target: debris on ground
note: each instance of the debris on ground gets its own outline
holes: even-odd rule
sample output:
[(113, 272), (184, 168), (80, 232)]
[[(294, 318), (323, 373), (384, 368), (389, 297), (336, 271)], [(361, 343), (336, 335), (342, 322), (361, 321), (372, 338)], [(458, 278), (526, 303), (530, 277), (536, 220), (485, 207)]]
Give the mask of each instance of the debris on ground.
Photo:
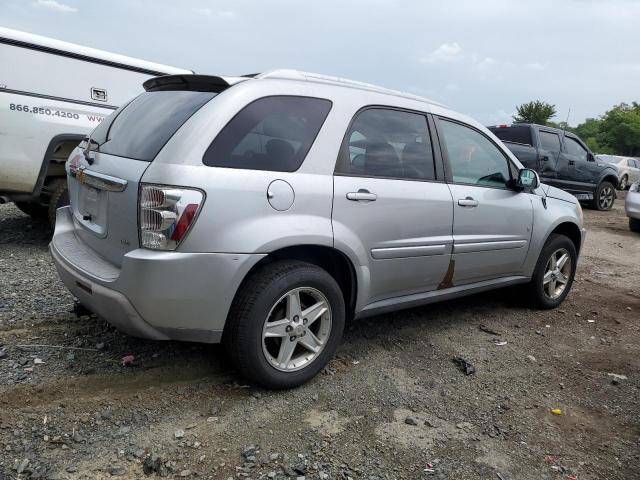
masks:
[(476, 373), (476, 369), (475, 366), (463, 358), (461, 357), (454, 357), (452, 360), (465, 375), (471, 375)]
[(480, 324), (479, 327), (480, 330), (488, 334), (496, 336), (500, 336), (502, 334), (495, 330), (484, 325), (485, 324)]
[[(541, 479), (589, 479), (626, 480), (638, 477), (637, 439), (639, 376), (640, 334), (635, 316), (640, 309), (637, 280), (640, 276), (640, 242), (628, 229), (622, 205), (609, 212), (584, 211), (588, 235), (579, 259), (577, 280), (561, 309), (541, 311), (515, 305), (509, 289), (347, 323), (337, 357), (325, 373), (296, 389), (273, 392), (250, 386), (235, 373), (222, 346), (146, 340), (125, 335), (94, 315), (77, 318), (68, 312), (74, 300), (61, 283), (47, 249), (51, 231), (5, 204), (0, 206), (0, 270), (4, 285), (0, 298), (0, 378), (0, 478), (46, 479), (173, 478), (213, 479), (426, 480), (431, 479), (500, 480)], [(478, 372), (470, 378), (451, 368), (454, 355), (478, 365)], [(121, 357), (135, 354), (134, 364), (146, 367), (123, 367)], [(611, 252), (612, 239), (625, 245)], [(617, 225), (603, 227), (605, 219), (615, 219)], [(594, 271), (607, 269), (611, 275), (594, 275)], [(562, 417), (549, 412), (561, 406)], [(480, 323), (500, 336), (482, 331)], [(404, 423), (409, 416), (419, 425)], [(508, 340), (508, 347), (493, 345)]]
[(123, 366), (132, 366), (134, 365), (135, 357), (134, 355), (127, 355), (123, 357), (122, 357), (121, 361)]

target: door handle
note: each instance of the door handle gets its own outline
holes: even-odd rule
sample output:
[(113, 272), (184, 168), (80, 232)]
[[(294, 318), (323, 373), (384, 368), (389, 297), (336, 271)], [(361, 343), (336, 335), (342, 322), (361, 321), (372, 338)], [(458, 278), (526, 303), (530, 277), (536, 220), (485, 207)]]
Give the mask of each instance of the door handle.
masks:
[(543, 155), (539, 157), (540, 161), (541, 161), (545, 162), (549, 160), (549, 157), (547, 155)]
[(346, 194), (346, 199), (353, 201), (374, 201), (377, 199), (377, 195), (374, 193), (372, 193), (365, 189), (360, 189), (356, 192), (350, 192)]
[(568, 164), (571, 165), (575, 165), (575, 161), (573, 160), (569, 160)]
[(471, 208), (479, 206), (479, 202), (471, 197), (467, 197), (464, 199), (459, 199), (458, 201), (458, 205), (460, 206), (467, 207), (471, 207)]

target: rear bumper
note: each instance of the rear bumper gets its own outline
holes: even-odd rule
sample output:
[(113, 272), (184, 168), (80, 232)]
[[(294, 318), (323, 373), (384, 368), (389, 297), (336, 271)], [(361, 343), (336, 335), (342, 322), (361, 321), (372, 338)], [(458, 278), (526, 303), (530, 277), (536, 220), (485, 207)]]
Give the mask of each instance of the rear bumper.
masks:
[(143, 249), (133, 250), (124, 256), (121, 269), (107, 262), (75, 235), (75, 226), (69, 206), (58, 210), (55, 231), (50, 247), (51, 254), (62, 281), (83, 305), (122, 331), (134, 336), (160, 340), (180, 340), (215, 343), (220, 341), (229, 309), (238, 287), (248, 272), (265, 255), (255, 254), (188, 253), (154, 251)]

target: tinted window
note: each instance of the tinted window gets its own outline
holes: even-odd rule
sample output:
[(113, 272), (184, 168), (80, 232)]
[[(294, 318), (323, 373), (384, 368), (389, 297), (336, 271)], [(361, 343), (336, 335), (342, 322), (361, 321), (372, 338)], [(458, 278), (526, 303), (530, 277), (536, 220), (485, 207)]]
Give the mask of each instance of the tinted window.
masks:
[(179, 128), (198, 110), (217, 94), (210, 92), (178, 91), (144, 92), (103, 122), (95, 131), (91, 138), (100, 144), (99, 151), (105, 153), (139, 160), (152, 161), (161, 149)]
[(276, 96), (259, 99), (248, 105), (229, 122), (209, 146), (203, 158), (204, 165), (220, 167), (291, 172), (297, 170), (303, 162), (331, 108), (331, 101), (323, 99), (289, 96)]
[(542, 131), (539, 132), (540, 143), (541, 149), (549, 151), (559, 153), (560, 151), (560, 139), (558, 135), (559, 134)]
[(91, 139), (100, 145), (106, 141), (108, 132), (111, 125), (115, 119), (118, 114), (124, 109), (126, 105), (119, 108), (112, 113), (108, 116), (103, 119), (100, 123), (93, 131), (90, 136)]
[(489, 129), (501, 140), (506, 141), (532, 145), (531, 132), (531, 128), (523, 126), (514, 126), (505, 128), (493, 127)]
[(427, 123), (426, 116), (402, 111), (378, 108), (371, 108), (361, 112), (356, 116), (347, 133), (336, 167), (337, 173), (408, 179), (435, 179), (433, 152)]
[(506, 183), (511, 177), (509, 167), (509, 163), (500, 149), (481, 133), (460, 124), (448, 121), (440, 121), (452, 174), (454, 182), (494, 187), (506, 187)]
[(587, 150), (578, 142), (574, 139), (570, 137), (565, 137), (565, 147), (568, 154), (576, 156), (580, 160), (587, 161)]

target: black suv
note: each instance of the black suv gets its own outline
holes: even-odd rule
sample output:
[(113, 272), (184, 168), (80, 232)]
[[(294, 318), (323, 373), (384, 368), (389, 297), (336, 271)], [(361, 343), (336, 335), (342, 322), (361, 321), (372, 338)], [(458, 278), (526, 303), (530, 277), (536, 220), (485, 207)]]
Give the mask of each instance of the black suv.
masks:
[(562, 189), (574, 195), (581, 201), (587, 202), (597, 210), (610, 210), (613, 206), (616, 196), (615, 190), (618, 182), (617, 168), (609, 164), (598, 162), (593, 154), (580, 138), (573, 134), (556, 128), (533, 124), (516, 123), (512, 125), (501, 125), (488, 127), (517, 157), (525, 167), (536, 170), (543, 182)]

